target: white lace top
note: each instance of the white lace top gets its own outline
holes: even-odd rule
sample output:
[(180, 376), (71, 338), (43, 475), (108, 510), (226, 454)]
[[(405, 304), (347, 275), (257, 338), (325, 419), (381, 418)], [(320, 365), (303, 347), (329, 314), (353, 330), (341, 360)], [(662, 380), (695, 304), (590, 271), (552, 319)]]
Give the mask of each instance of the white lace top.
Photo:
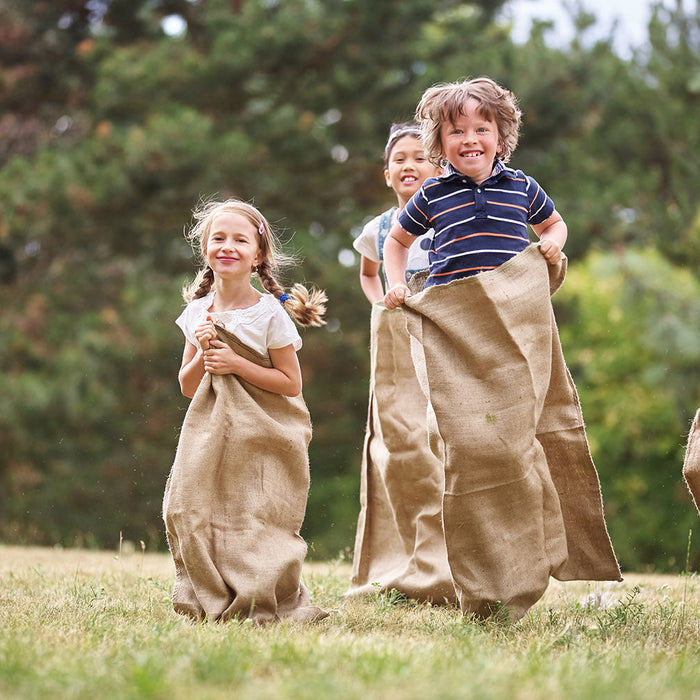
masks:
[(269, 349), (281, 348), (291, 344), (297, 352), (302, 347), (302, 341), (294, 322), (276, 298), (270, 294), (263, 294), (257, 303), (247, 308), (221, 312), (209, 312), (208, 310), (212, 305), (215, 293), (213, 290), (206, 296), (189, 302), (181, 314), (176, 320), (176, 324), (181, 328), (187, 340), (198, 348), (198, 343), (194, 333), (195, 328), (203, 322), (209, 314), (216, 325), (222, 325), (225, 329), (233, 334), (242, 342), (262, 354), (266, 354)]

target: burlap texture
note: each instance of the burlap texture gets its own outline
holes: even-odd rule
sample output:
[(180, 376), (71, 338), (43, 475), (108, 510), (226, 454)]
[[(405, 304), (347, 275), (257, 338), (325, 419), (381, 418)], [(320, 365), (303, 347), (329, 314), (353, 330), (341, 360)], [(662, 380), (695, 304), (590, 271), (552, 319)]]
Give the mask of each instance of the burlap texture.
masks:
[(697, 509), (700, 513), (700, 408), (694, 418), (688, 437), (683, 467), (683, 475)]
[[(259, 389), (236, 376), (205, 374), (192, 400), (183, 423), (174, 463), (166, 487), (163, 510), (168, 541), (175, 565), (174, 609), (197, 619), (224, 620), (235, 617), (266, 623), (286, 617), (304, 619), (316, 616), (318, 609), (308, 606), (308, 593), (300, 579), (307, 546), (299, 534), (305, 512), (309, 482), (308, 446), (312, 432), (308, 411), (301, 395), (291, 398)], [(263, 366), (272, 366), (268, 357), (257, 353), (220, 328), (218, 338), (232, 346), (237, 353)]]
[(599, 481), (589, 451), (577, 392), (564, 362), (550, 298), (564, 279), (566, 262), (550, 268), (535, 244), (497, 269), (445, 285), (430, 287), (408, 298), (405, 305), (408, 328), (424, 352), (424, 379), (440, 436), (445, 445), (445, 486), (443, 516), (449, 564), (463, 612), (486, 616), (501, 608), (513, 619), (518, 619), (545, 593), (550, 575), (560, 579), (621, 580), (620, 571), (605, 525)]
[(370, 398), (361, 472), (360, 513), (358, 520), (351, 585), (348, 596), (395, 589), (411, 598), (422, 601), (454, 602), (456, 598), (448, 565), (442, 525), (443, 470), (441, 461), (429, 449), (426, 421), (427, 402), (416, 377), (411, 358), (410, 343), (403, 313), (399, 310), (390, 311), (377, 303), (372, 307), (370, 349)]

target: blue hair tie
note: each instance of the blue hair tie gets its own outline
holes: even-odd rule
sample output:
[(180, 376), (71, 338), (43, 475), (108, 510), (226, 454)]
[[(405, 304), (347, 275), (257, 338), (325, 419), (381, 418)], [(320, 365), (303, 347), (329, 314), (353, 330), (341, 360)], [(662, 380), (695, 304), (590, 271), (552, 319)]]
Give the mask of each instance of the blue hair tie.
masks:
[(290, 298), (288, 294), (284, 293), (279, 297), (280, 304), (284, 305), (286, 301)]

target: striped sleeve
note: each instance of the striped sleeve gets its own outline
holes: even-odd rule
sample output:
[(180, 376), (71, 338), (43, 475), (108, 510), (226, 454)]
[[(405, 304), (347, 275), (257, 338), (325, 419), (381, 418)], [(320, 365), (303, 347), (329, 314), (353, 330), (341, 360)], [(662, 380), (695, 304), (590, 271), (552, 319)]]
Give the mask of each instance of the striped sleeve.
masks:
[(528, 223), (537, 225), (547, 220), (553, 213), (555, 208), (553, 202), (537, 182), (531, 177), (526, 175), (525, 179), (527, 183), (526, 190), (529, 205), (528, 218)]
[(420, 236), (424, 234), (432, 228), (432, 224), (428, 221), (427, 210), (428, 201), (426, 197), (422, 186), (412, 197), (403, 209), (398, 216), (398, 222), (407, 233), (416, 236)]

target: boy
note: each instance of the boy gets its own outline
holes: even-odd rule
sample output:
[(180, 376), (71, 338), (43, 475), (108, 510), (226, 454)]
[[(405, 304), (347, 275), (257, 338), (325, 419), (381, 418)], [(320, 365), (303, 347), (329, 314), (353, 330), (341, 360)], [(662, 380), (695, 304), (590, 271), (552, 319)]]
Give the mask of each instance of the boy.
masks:
[(443, 175), (427, 180), (401, 213), (385, 244), (385, 265), (390, 288), (384, 299), (386, 307), (393, 310), (403, 302), (408, 291), (404, 278), (408, 249), (417, 237), (434, 227), (434, 245), (430, 252), (430, 274), (426, 282), (426, 288), (495, 268), (528, 246), (528, 223), (541, 240), (540, 250), (549, 264), (558, 264), (567, 235), (567, 227), (551, 200), (533, 179), (504, 165), (517, 145), (521, 114), (512, 93), (502, 88), (489, 78), (479, 78), (472, 81), (436, 86), (426, 91), (416, 111), (417, 119), (421, 122), (426, 155), (436, 165), (448, 161)]
[[(504, 165), (517, 144), (520, 114), (513, 95), (486, 77), (471, 81), (437, 86), (426, 91), (416, 111), (428, 159), (445, 164), (444, 174), (428, 179), (403, 209), (385, 244), (385, 266), (390, 286), (383, 303), (390, 310), (403, 304), (419, 378), (430, 403), (431, 426), (444, 469), (443, 522), (449, 567), (463, 614), (487, 617), (496, 614), (512, 621), (521, 618), (546, 590), (550, 576), (563, 580), (620, 580), (620, 573), (605, 524), (597, 474), (590, 456), (578, 396), (563, 359), (550, 299), (564, 278), (566, 259), (561, 255), (568, 229), (551, 200), (533, 178)], [(429, 227), (435, 230), (424, 291), (411, 297), (403, 276), (409, 245)], [(528, 224), (540, 239), (539, 247), (529, 244)]]

